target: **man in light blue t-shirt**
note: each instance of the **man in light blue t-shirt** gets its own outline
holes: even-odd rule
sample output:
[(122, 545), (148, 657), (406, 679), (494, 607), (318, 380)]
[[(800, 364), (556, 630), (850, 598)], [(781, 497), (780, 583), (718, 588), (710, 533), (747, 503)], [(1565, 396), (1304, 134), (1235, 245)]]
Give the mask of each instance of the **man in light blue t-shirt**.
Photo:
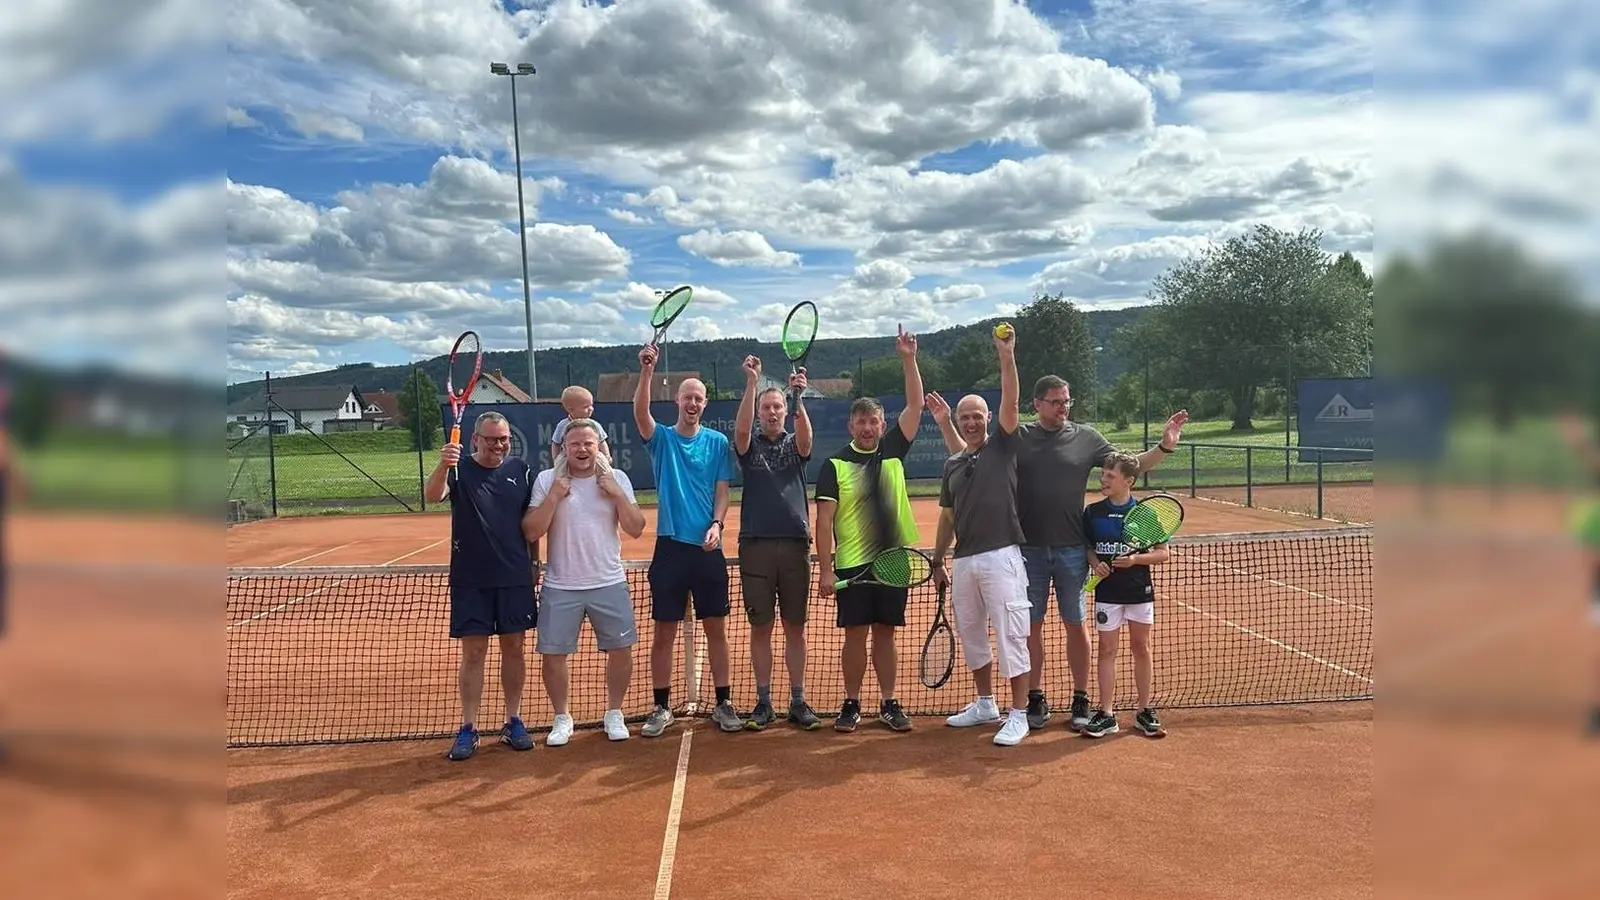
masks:
[(727, 563), (722, 547), (722, 532), (734, 470), (729, 437), (700, 425), (707, 402), (706, 388), (699, 379), (685, 379), (677, 391), (678, 419), (672, 428), (659, 428), (650, 411), (650, 388), (659, 351), (648, 345), (639, 352), (641, 370), (634, 400), (635, 425), (651, 456), (657, 495), (657, 539), (648, 575), (651, 592), (654, 627), (651, 661), (655, 705), (641, 730), (642, 737), (658, 737), (674, 720), (669, 700), (677, 634), (692, 594), (696, 617), (705, 632), (716, 697), (713, 719), (723, 731), (742, 731), (744, 724), (731, 703), (729, 647), (724, 626), (730, 606)]

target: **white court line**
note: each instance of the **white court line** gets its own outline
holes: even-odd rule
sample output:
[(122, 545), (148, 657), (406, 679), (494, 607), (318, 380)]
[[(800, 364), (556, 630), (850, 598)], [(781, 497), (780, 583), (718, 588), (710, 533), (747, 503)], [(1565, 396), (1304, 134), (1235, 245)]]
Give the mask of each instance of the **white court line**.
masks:
[(1293, 646), (1262, 634), (1232, 621), (1169, 596), (1166, 598), (1191, 611), (1224, 624), (1242, 633), (1319, 664), (1345, 675), (1369, 684), (1374, 680)]
[(310, 554), (278, 565), (275, 568), (291, 567), (308, 560), (322, 556), (353, 545), (360, 541), (353, 541), (347, 543)]
[(1310, 590), (1291, 583), (1269, 578), (1243, 569), (1214, 562), (1185, 551), (1180, 551), (1175, 554), (1179, 559), (1188, 559), (1222, 571), (1280, 587), (1318, 599), (1370, 613), (1372, 608)]
[(655, 900), (665, 900), (669, 897), (681, 817), (681, 813), (690, 756), (690, 750), (693, 728), (684, 728), (674, 780), (674, 784), (663, 843), (654, 896)]
[[(347, 578), (336, 582), (287, 601), (271, 608), (257, 613), (246, 619), (240, 620), (229, 624), (226, 630), (231, 631), (234, 627), (246, 625), (288, 608), (310, 598), (326, 592), (351, 580)], [(443, 539), (380, 564), (377, 566), (387, 566), (423, 552), (449, 539)]]

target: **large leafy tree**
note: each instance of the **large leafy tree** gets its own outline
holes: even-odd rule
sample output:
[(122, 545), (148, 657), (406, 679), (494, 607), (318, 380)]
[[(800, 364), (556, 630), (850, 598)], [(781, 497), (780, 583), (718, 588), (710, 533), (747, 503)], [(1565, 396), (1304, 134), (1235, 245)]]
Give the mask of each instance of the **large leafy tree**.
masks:
[[(1041, 294), (1020, 310), (1014, 320), (1017, 330), (1016, 358), (1025, 411), (1036, 379), (1048, 374), (1057, 375), (1067, 380), (1075, 397), (1087, 397), (1095, 391), (1095, 362), (1093, 345), (1086, 315), (1061, 294)], [(1074, 417), (1087, 412), (1081, 402), (1073, 408)], [(988, 352), (993, 368), (994, 352), (991, 342)]]
[(440, 392), (436, 382), (419, 366), (404, 381), (397, 398), (399, 425), (411, 435), (412, 450), (433, 450), (437, 431), (441, 425)]
[(1334, 260), (1320, 249), (1321, 232), (1309, 229), (1290, 234), (1267, 226), (1259, 226), (1182, 262), (1156, 279), (1151, 298), (1157, 302), (1149, 317), (1132, 333), (1132, 359), (1149, 358), (1153, 380), (1200, 390), (1221, 390), (1230, 398), (1234, 431), (1250, 430), (1258, 389), (1273, 384), (1287, 385), (1290, 377), (1365, 374), (1370, 361), (1373, 282), (1349, 253)]

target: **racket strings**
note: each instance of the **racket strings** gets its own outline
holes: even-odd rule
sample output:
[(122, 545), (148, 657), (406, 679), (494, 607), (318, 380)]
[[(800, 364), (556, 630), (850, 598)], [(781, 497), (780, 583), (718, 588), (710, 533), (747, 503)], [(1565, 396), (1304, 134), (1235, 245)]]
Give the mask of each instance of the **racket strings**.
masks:
[(651, 322), (652, 327), (660, 328), (670, 321), (687, 306), (692, 298), (692, 291), (687, 288), (678, 288), (667, 295), (658, 303), (652, 313)]
[(786, 357), (792, 361), (801, 358), (809, 348), (815, 336), (818, 325), (818, 314), (813, 306), (804, 306), (794, 311), (784, 326), (781, 342)]

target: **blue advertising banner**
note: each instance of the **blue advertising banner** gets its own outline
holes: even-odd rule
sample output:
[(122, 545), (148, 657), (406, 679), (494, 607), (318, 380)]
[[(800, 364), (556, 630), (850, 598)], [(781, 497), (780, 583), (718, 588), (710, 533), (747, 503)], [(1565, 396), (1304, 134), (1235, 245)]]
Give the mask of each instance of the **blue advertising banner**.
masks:
[(1385, 461), (1433, 463), (1441, 461), (1445, 455), (1452, 409), (1452, 397), (1449, 386), (1438, 380), (1422, 378), (1384, 379), (1379, 381), (1376, 404), (1382, 408), (1381, 424), (1375, 429), (1376, 446), (1381, 449)]
[[(1319, 457), (1324, 461), (1369, 461), (1373, 459), (1374, 435), (1374, 379), (1370, 378), (1297, 379), (1299, 445), (1301, 462), (1315, 462)], [(1327, 452), (1327, 449), (1347, 449), (1359, 451), (1355, 453)], [(1315, 448), (1328, 448), (1319, 454)]]
[[(556, 426), (566, 415), (561, 405), (553, 403), (505, 403), (501, 404), (469, 404), (463, 413), (462, 432), (465, 445), (478, 415), (492, 410), (506, 416), (512, 431), (512, 454), (524, 458), (535, 471), (551, 467), (550, 442)], [(634, 425), (631, 402), (596, 403), (593, 416), (607, 431), (614, 465), (625, 472), (637, 490), (653, 490), (655, 485), (649, 454)], [(850, 399), (806, 400), (806, 409), (812, 422), (815, 448), (807, 472), (807, 481), (814, 484), (824, 459), (849, 443), (848, 424)], [(948, 454), (933, 418), (925, 412), (921, 419), (918, 435), (905, 464), (909, 479), (938, 479)], [(739, 400), (720, 400), (709, 403), (702, 417), (702, 426), (720, 431), (732, 438)], [(677, 406), (671, 401), (652, 402), (651, 412), (659, 427), (671, 427), (677, 420)], [(885, 402), (888, 424), (891, 428), (904, 405), (902, 396)], [(973, 391), (986, 399), (993, 410), (999, 404), (999, 390)], [(453, 418), (448, 404), (440, 405), (447, 430)], [(735, 464), (735, 485), (742, 483), (742, 475)], [(785, 426), (793, 430), (793, 416)]]

